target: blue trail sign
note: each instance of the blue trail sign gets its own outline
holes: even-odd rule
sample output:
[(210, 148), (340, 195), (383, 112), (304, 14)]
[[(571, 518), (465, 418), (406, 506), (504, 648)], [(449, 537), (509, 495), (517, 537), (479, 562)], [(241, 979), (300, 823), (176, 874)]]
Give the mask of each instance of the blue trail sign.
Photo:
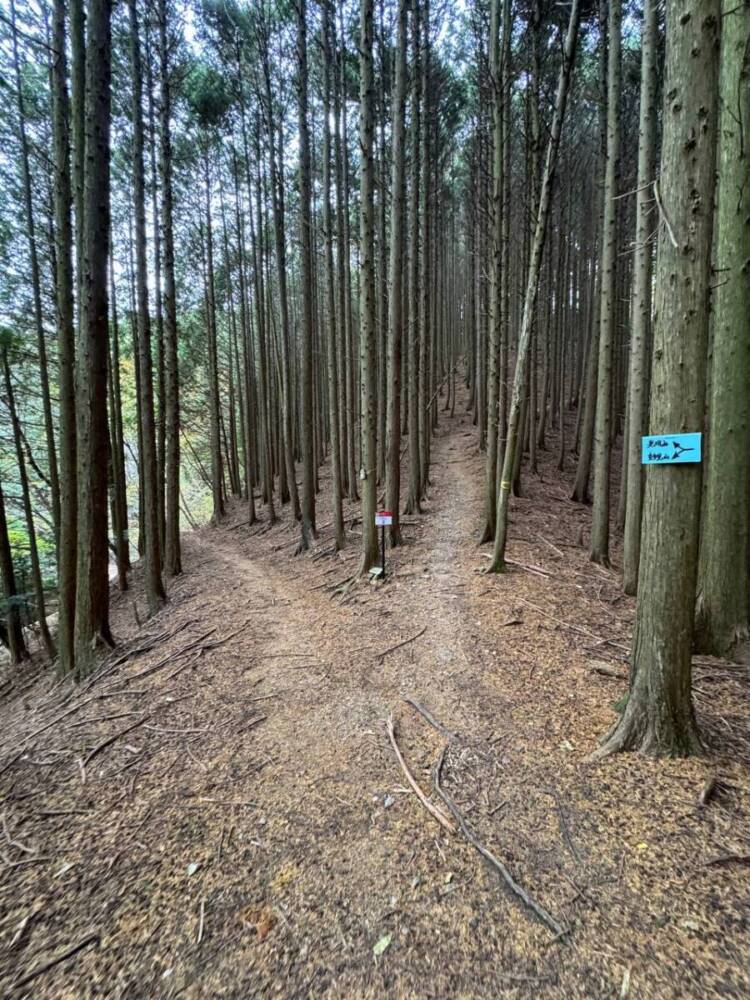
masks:
[(642, 464), (664, 464), (697, 463), (701, 462), (701, 433), (689, 433), (672, 435), (650, 435), (642, 437)]

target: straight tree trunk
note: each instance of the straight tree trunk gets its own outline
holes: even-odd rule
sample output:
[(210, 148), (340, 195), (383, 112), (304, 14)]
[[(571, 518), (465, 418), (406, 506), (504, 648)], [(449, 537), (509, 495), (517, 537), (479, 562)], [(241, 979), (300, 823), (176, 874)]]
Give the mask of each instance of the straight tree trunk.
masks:
[(420, 178), (419, 139), (420, 131), (420, 64), (421, 38), (419, 8), (419, 0), (414, 0), (412, 11), (412, 33), (413, 55), (412, 63), (410, 144), (411, 156), (411, 181), (409, 215), (408, 287), (407, 298), (409, 312), (408, 333), (408, 401), (409, 490), (405, 510), (406, 514), (421, 513), (420, 470), (419, 367), (419, 200), (420, 183), (424, 183), (424, 178)]
[(331, 80), (332, 53), (331, 48), (331, 0), (324, 0), (323, 19), (324, 92), (323, 123), (323, 224), (325, 247), (325, 292), (329, 334), (327, 351), (328, 403), (331, 449), (331, 471), (333, 502), (334, 541), (336, 550), (342, 549), (345, 544), (342, 503), (340, 431), (338, 407), (338, 353), (337, 343), (340, 332), (336, 325), (335, 279), (333, 252), (333, 226), (331, 214), (331, 130), (330, 126), (332, 85)]
[(107, 387), (108, 342), (107, 266), (109, 239), (109, 192), (111, 94), (111, 0), (89, 0), (87, 12), (85, 123), (85, 168), (83, 204), (83, 260), (81, 318), (76, 395), (78, 411), (77, 437), (78, 447), (78, 537), (75, 635), (75, 670), (79, 679), (91, 670), (96, 643), (112, 644), (109, 617), (107, 469), (108, 465)]
[(389, 540), (392, 547), (401, 544), (400, 517), (400, 452), (401, 430), (401, 383), (403, 324), (403, 292), (405, 196), (405, 112), (407, 77), (407, 19), (409, 0), (399, 0), (397, 19), (397, 32), (392, 117), (393, 124), (391, 180), (392, 197), (389, 265), (390, 269), (387, 376), (389, 388), (387, 412), (386, 503), (393, 516), (389, 532)]
[(306, 0), (298, 0), (297, 11), (298, 108), (299, 132), (300, 253), (301, 259), (302, 320), (301, 329), (302, 359), (301, 384), (301, 428), (303, 477), (301, 534), (298, 551), (307, 551), (316, 534), (315, 519), (315, 465), (313, 441), (313, 341), (314, 337), (311, 190), (308, 108), (308, 85)]
[(65, 0), (54, 0), (53, 15), (53, 41), (52, 84), (55, 236), (55, 290), (58, 360), (59, 477), (60, 485), (60, 530), (58, 550), (58, 670), (64, 676), (74, 670), (74, 643), (77, 543), (77, 489), (74, 294), (71, 168), (70, 164), (69, 105), (67, 83)]
[(275, 120), (269, 59), (267, 34), (264, 25), (263, 30), (261, 56), (263, 67), (265, 90), (265, 99), (271, 173), (272, 205), (273, 211), (281, 327), (281, 396), (284, 457), (288, 490), (295, 519), (301, 517), (294, 458), (293, 406), (291, 376), (290, 349), (291, 336), (287, 280), (284, 185), (283, 172), (283, 152), (281, 136)]
[(7, 348), (4, 347), (2, 353), (6, 400), (11, 420), (28, 542), (32, 582), (34, 593), (36, 617), (44, 647), (51, 660), (55, 660), (56, 650), (47, 624), (43, 582), (39, 558), (38, 546), (22, 439), (22, 433), (15, 400)]
[(146, 240), (143, 102), (143, 83), (137, 7), (137, 0), (128, 0), (130, 29), (131, 65), (133, 86), (132, 101), (133, 153), (133, 191), (135, 227), (137, 320), (138, 326), (138, 361), (140, 376), (141, 418), (143, 451), (141, 455), (141, 488), (144, 500), (144, 576), (149, 613), (154, 614), (166, 598), (161, 575), (161, 557), (159, 520), (159, 498), (156, 431), (154, 417), (153, 383)]
[[(704, 415), (716, 145), (720, 8), (719, 0), (695, 0), (687, 19), (682, 0), (667, 0), (664, 123), (660, 187), (661, 220), (655, 286), (655, 311), (650, 427), (653, 433), (700, 431)], [(691, 696), (691, 666), (701, 504), (701, 468), (699, 464), (649, 466), (646, 477), (642, 542), (629, 696), (623, 714), (595, 757), (622, 750), (637, 750), (651, 756), (681, 756), (702, 752)]]
[(492, 162), (490, 216), (491, 232), (491, 265), (489, 281), (489, 328), (487, 394), (487, 446), (485, 466), (485, 522), (479, 543), (489, 542), (494, 537), (497, 503), (499, 389), (501, 353), (502, 266), (503, 179), (503, 94), (499, 36), (501, 11), (504, 0), (493, 0), (491, 7), (489, 53), (490, 77), (493, 98), (492, 111)]
[(647, 350), (650, 338), (652, 295), (652, 249), (649, 237), (651, 228), (649, 215), (653, 202), (652, 180), (654, 171), (657, 113), (656, 102), (657, 82), (656, 71), (658, 34), (656, 0), (644, 0), (641, 51), (640, 111), (635, 244), (633, 263), (634, 272), (633, 291), (633, 319), (630, 345), (628, 431), (623, 461), (627, 463), (627, 476), (623, 555), (623, 588), (626, 594), (636, 594), (640, 554), (641, 521), (643, 498), (643, 477), (641, 463), (641, 436), (646, 433), (648, 368)]
[(750, 6), (723, 1), (718, 162), (719, 179), (714, 260), (714, 268), (719, 276), (713, 310), (713, 362), (709, 408), (710, 427), (704, 508), (705, 512), (701, 545), (697, 610), (697, 645), (702, 651), (721, 656), (731, 654), (737, 642), (748, 635), (750, 607), (750, 377), (750, 152)]
[(509, 504), (516, 450), (523, 445), (520, 439), (524, 429), (521, 420), (522, 404), (527, 372), (532, 322), (538, 296), (540, 272), (559, 146), (566, 106), (574, 64), (580, 15), (579, 0), (573, 0), (564, 44), (551, 127), (541, 184), (536, 224), (530, 259), (518, 345), (516, 367), (508, 421), (508, 432), (498, 496), (494, 551), (490, 571), (502, 572), (506, 569), (505, 556)]
[(604, 211), (602, 242), (598, 379), (594, 445), (594, 495), (590, 552), (591, 561), (609, 566), (611, 423), (613, 368), (613, 356), (615, 333), (617, 274), (617, 176), (619, 153), (621, 70), (621, 0), (609, 0), (608, 36), (609, 48), (608, 52), (607, 143), (605, 166)]
[(15, 0), (10, 0), (12, 42), (21, 153), (21, 169), (23, 196), (29, 252), (34, 317), (44, 424), (47, 449), (48, 470), (55, 539), (55, 544), (59, 545), (60, 511), (60, 495), (57, 458), (54, 433), (47, 358), (47, 351), (43, 321), (41, 276), (37, 247), (28, 141), (26, 131), (26, 114), (17, 37)]
[(377, 396), (376, 317), (374, 259), (374, 218), (373, 107), (374, 103), (373, 58), (373, 0), (360, 0), (360, 142), (361, 158), (360, 175), (361, 215), (360, 234), (362, 278), (360, 316), (362, 455), (361, 487), (362, 501), (362, 552), (357, 575), (362, 576), (378, 561), (377, 533), (375, 523), (377, 467), (376, 435), (377, 431)]
[(178, 340), (176, 301), (172, 168), (171, 119), (171, 90), (168, 31), (169, 19), (167, 0), (158, 0), (160, 105), (159, 110), (159, 169), (161, 184), (161, 210), (164, 292), (165, 442), (164, 511), (165, 515), (164, 544), (164, 569), (168, 577), (182, 573), (180, 534), (180, 428)]
[(17, 586), (9, 537), (2, 482), (0, 479), (0, 581), (2, 585), (4, 603), (3, 616), (6, 627), (6, 637), (11, 663), (14, 667), (29, 657), (23, 632)]

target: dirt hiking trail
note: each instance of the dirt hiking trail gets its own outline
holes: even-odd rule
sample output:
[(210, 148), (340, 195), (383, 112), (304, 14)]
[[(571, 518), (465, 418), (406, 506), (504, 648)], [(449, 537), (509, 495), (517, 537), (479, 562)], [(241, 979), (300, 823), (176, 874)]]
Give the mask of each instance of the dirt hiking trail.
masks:
[[(513, 502), (510, 551), (514, 571), (498, 578), (482, 572), (488, 561), (475, 542), (481, 520), (483, 461), (462, 396), (453, 417), (442, 412), (432, 454), (433, 482), (422, 515), (405, 518), (403, 547), (388, 553), (388, 579), (337, 592), (358, 558), (357, 507), (350, 507), (347, 551), (332, 556), (330, 530), (322, 532), (312, 556), (294, 558), (298, 528), (287, 520), (247, 527), (244, 508), (235, 506), (222, 526), (185, 535), (185, 575), (173, 586), (169, 606), (141, 625), (144, 603), (137, 574), (132, 592), (116, 596), (112, 625), (120, 642), (94, 677), (76, 689), (43, 671), (2, 690), (0, 933), (0, 994), (38, 997), (608, 997), (669, 998), (750, 996), (750, 799), (747, 671), (701, 661), (696, 668), (696, 702), (711, 754), (704, 760), (654, 762), (629, 755), (592, 765), (586, 758), (615, 717), (612, 705), (624, 692), (634, 603), (621, 595), (617, 574), (592, 565), (579, 541), (590, 511), (568, 500), (570, 471), (557, 473), (555, 448), (541, 454), (540, 475), (525, 475), (525, 496)], [(435, 766), (446, 748), (440, 780), (473, 834), (565, 932), (557, 936), (460, 834), (444, 830), (410, 789), (385, 729), (392, 714), (399, 748), (412, 774), (434, 805), (448, 811), (434, 791)], [(404, 699), (418, 701), (454, 738), (447, 739)], [(713, 775), (720, 781), (704, 805), (698, 795)], [(322, 498), (317, 523), (330, 521)]]

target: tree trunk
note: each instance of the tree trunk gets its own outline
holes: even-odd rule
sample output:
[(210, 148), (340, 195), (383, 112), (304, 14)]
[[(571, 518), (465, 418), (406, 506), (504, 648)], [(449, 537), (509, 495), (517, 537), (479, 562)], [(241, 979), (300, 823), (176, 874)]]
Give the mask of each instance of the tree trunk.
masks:
[(403, 271), (405, 260), (404, 247), (405, 194), (405, 111), (407, 76), (407, 17), (409, 0), (399, 0), (397, 19), (397, 44), (395, 62), (395, 85), (393, 95), (392, 184), (391, 226), (390, 239), (390, 283), (387, 374), (389, 389), (387, 416), (386, 497), (386, 505), (393, 515), (388, 537), (392, 547), (401, 543), (400, 518), (400, 452), (401, 430), (401, 382), (403, 323)]
[(302, 347), (301, 396), (302, 450), (302, 513), (301, 534), (298, 551), (307, 550), (316, 534), (315, 519), (315, 473), (313, 439), (313, 285), (310, 151), (309, 147), (306, 0), (297, 0), (297, 31), (299, 147), (300, 243), (302, 307), (301, 339)]
[(329, 333), (327, 355), (328, 387), (328, 407), (330, 427), (334, 536), (335, 548), (339, 550), (345, 546), (345, 538), (342, 507), (341, 454), (339, 437), (338, 388), (339, 378), (337, 344), (340, 333), (336, 325), (335, 281), (333, 251), (333, 228), (331, 214), (331, 81), (331, 0), (324, 0), (323, 21), (324, 82), (323, 165), (323, 224), (325, 247), (325, 274), (326, 308)]
[(180, 534), (180, 440), (178, 341), (176, 302), (172, 175), (171, 117), (171, 83), (170, 79), (167, 0), (158, 0), (160, 105), (159, 110), (159, 169), (161, 184), (161, 214), (163, 257), (164, 298), (165, 436), (165, 474), (164, 497), (165, 519), (164, 542), (164, 570), (169, 577), (182, 573)]
[(132, 103), (133, 151), (133, 192), (135, 223), (136, 280), (138, 336), (138, 360), (140, 376), (141, 418), (143, 445), (140, 486), (144, 500), (144, 575), (147, 602), (151, 615), (156, 612), (165, 599), (161, 573), (157, 448), (154, 412), (151, 334), (148, 287), (145, 207), (144, 136), (142, 107), (143, 99), (143, 88), (137, 0), (128, 0), (130, 29), (131, 65), (133, 86)]
[(580, 14), (579, 0), (573, 0), (565, 40), (552, 121), (540, 191), (536, 225), (531, 252), (517, 353), (516, 368), (509, 414), (507, 439), (498, 496), (494, 551), (490, 571), (501, 572), (505, 570), (505, 553), (509, 503), (516, 452), (521, 445), (519, 437), (523, 432), (521, 417), (523, 395), (525, 387), (533, 316), (536, 308), (542, 257), (546, 234), (557, 156), (567, 100), (574, 64)]
[(55, 544), (59, 544), (60, 512), (60, 493), (47, 360), (47, 351), (43, 324), (41, 276), (37, 248), (29, 156), (29, 149), (26, 131), (26, 116), (17, 39), (15, 0), (10, 1), (13, 59), (15, 78), (21, 154), (21, 168), (23, 195), (29, 251), (33, 304), (43, 416), (47, 449), (48, 469), (55, 539)]
[(52, 661), (56, 655), (56, 650), (46, 620), (46, 609), (36, 533), (22, 440), (22, 433), (16, 406), (7, 349), (3, 347), (2, 358), (7, 404), (11, 420), (28, 542), (32, 581), (34, 592), (36, 617), (43, 643), (46, 651)]
[(89, 0), (87, 16), (85, 127), (86, 150), (83, 207), (83, 261), (81, 315), (77, 386), (78, 424), (78, 542), (75, 641), (75, 669), (78, 677), (84, 676), (93, 666), (93, 650), (98, 641), (112, 646), (109, 617), (107, 469), (108, 465), (107, 384), (108, 343), (107, 267), (109, 236), (109, 210), (111, 34), (111, 0)]
[(9, 537), (2, 483), (0, 479), (0, 581), (2, 585), (4, 602), (3, 615), (6, 625), (6, 637), (12, 665), (17, 665), (29, 656), (23, 633), (18, 594)]
[(378, 560), (377, 532), (375, 524), (377, 465), (376, 435), (377, 431), (377, 396), (376, 316), (374, 260), (374, 210), (373, 195), (374, 175), (373, 152), (373, 0), (361, 0), (360, 9), (360, 138), (361, 160), (360, 172), (361, 216), (360, 235), (362, 283), (361, 287), (360, 326), (362, 452), (361, 488), (362, 504), (362, 552), (357, 575), (364, 575)]
[(598, 379), (594, 443), (594, 495), (590, 553), (591, 561), (609, 566), (611, 422), (613, 367), (613, 350), (615, 333), (617, 274), (617, 177), (619, 154), (621, 67), (621, 0), (609, 0), (608, 43), (607, 149), (606, 150), (602, 242)]
[(714, 264), (718, 279), (713, 310), (713, 361), (709, 410), (710, 427), (704, 508), (705, 514), (701, 544), (697, 612), (697, 645), (702, 651), (721, 656), (730, 654), (738, 640), (748, 637), (750, 602), (750, 350), (750, 155), (748, 151), (750, 120), (750, 6), (725, 1), (722, 23), (718, 165), (719, 177)]
[(648, 368), (647, 350), (650, 338), (652, 295), (652, 248), (650, 238), (650, 213), (653, 202), (652, 184), (654, 168), (657, 114), (656, 102), (657, 80), (656, 72), (658, 33), (657, 8), (655, 0), (645, 0), (642, 36), (639, 139), (635, 247), (634, 253), (633, 318), (630, 346), (628, 432), (623, 459), (628, 468), (626, 494), (623, 557), (623, 589), (628, 595), (636, 593), (640, 550), (641, 522), (643, 495), (643, 477), (641, 465), (641, 436), (646, 432)]
[[(656, 300), (650, 423), (652, 433), (698, 432), (703, 423), (710, 285), (717, 109), (720, 8), (718, 0), (695, 0), (689, 19), (680, 0), (666, 0), (666, 66), (663, 140), (660, 191), (661, 220), (655, 286)], [(596, 757), (620, 750), (638, 750), (649, 755), (682, 756), (702, 751), (691, 698), (691, 664), (700, 521), (701, 465), (649, 466), (646, 477), (642, 543), (629, 695), (625, 710)]]
[(67, 84), (65, 13), (65, 0), (54, 0), (53, 19), (53, 56), (52, 75), (55, 237), (55, 290), (58, 352), (58, 412), (59, 436), (60, 528), (58, 555), (58, 668), (61, 674), (66, 675), (74, 669), (74, 645), (77, 539), (77, 491), (74, 295), (74, 278), (72, 254), (72, 197), (70, 164), (69, 107)]

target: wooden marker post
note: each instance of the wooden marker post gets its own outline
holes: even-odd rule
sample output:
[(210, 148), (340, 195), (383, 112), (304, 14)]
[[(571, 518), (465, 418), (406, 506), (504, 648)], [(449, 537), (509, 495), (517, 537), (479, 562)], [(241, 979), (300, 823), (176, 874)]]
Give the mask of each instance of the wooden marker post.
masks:
[(381, 528), (381, 563), (380, 574), (381, 578), (385, 578), (385, 527), (391, 525), (393, 519), (391, 511), (386, 510), (376, 511), (375, 520), (375, 524)]

